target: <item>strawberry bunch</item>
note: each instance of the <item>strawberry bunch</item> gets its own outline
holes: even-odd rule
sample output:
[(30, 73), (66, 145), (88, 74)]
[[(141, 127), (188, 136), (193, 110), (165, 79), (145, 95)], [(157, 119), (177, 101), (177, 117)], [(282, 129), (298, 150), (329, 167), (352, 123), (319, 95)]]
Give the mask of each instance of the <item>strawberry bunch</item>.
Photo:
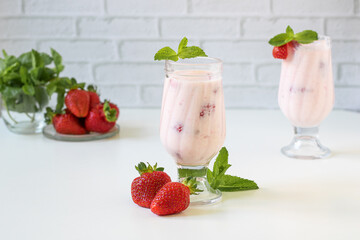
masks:
[(119, 115), (119, 110), (116, 105), (106, 100), (101, 103), (99, 96), (96, 92), (96, 88), (91, 85), (88, 86), (88, 90), (84, 90), (77, 85), (75, 87), (69, 90), (66, 94), (64, 101), (66, 109), (60, 111), (54, 112), (51, 108), (47, 108), (47, 111), (45, 115), (46, 121), (49, 125), (51, 122), (58, 133), (65, 134), (79, 135), (86, 134), (90, 132), (105, 133), (111, 130), (115, 125)]
[(153, 167), (149, 164), (147, 165), (142, 162), (135, 167), (141, 175), (134, 179), (131, 185), (131, 193), (134, 203), (142, 207), (150, 208), (152, 212), (160, 216), (179, 213), (187, 209), (190, 203), (190, 195), (202, 191), (197, 189), (196, 180), (195, 178), (186, 178), (182, 183), (176, 182), (171, 182), (171, 178), (165, 173), (163, 168), (157, 168), (157, 164)]

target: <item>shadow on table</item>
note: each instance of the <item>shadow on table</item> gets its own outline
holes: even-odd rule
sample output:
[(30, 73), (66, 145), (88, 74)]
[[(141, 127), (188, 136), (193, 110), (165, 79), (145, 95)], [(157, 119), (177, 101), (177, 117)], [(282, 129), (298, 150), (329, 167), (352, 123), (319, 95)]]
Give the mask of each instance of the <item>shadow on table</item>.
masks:
[(223, 196), (222, 201), (225, 201), (238, 198), (242, 198), (242, 199), (250, 197), (254, 197), (254, 195), (260, 190), (245, 190), (247, 191), (230, 192), (223, 192)]
[(215, 215), (224, 211), (225, 210), (221, 207), (222, 203), (221, 202), (219, 203), (206, 206), (191, 206), (190, 204), (189, 208), (179, 214), (171, 215), (165, 217), (177, 217), (175, 218), (182, 217), (191, 217), (196, 216), (211, 215)]
[(247, 198), (251, 198), (255, 196), (256, 192), (256, 190), (247, 190), (249, 191), (233, 192), (223, 192), (223, 197), (221, 202), (214, 204), (207, 205), (201, 206), (194, 206), (190, 205), (190, 207), (182, 213), (173, 215), (165, 216), (168, 217), (189, 217), (207, 215), (215, 215), (221, 213), (225, 211), (230, 211), (226, 208), (224, 208), (223, 204), (232, 199), (241, 199), (246, 201)]
[(130, 126), (126, 126), (122, 125), (121, 127), (120, 125), (120, 132), (119, 137), (122, 138), (139, 138), (146, 137), (152, 135), (149, 131), (148, 129), (137, 127)]
[(340, 149), (342, 150), (333, 149), (332, 152), (330, 159), (333, 157), (340, 157), (338, 158), (345, 157), (352, 157), (353, 159), (360, 160), (360, 146), (355, 148), (354, 147), (347, 149)]

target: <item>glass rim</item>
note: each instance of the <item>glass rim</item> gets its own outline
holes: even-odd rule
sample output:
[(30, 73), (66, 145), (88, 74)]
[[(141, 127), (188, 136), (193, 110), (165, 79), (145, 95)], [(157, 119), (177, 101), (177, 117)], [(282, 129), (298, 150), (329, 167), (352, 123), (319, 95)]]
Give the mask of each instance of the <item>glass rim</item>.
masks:
[(321, 40), (331, 40), (331, 37), (326, 35), (318, 35), (318, 40), (316, 41)]
[(166, 64), (177, 65), (181, 66), (179, 65), (185, 66), (183, 65), (190, 66), (199, 66), (214, 65), (223, 64), (223, 61), (221, 59), (212, 57), (197, 57), (192, 59), (206, 59), (213, 60), (213, 62), (203, 63), (191, 63), (177, 62), (170, 60), (165, 60)]

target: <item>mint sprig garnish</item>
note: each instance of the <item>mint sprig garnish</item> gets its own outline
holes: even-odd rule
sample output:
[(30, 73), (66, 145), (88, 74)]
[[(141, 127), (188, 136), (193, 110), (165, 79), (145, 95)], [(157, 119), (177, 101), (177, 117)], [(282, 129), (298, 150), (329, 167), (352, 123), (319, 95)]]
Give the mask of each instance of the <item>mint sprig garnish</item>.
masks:
[(294, 40), (301, 44), (308, 44), (318, 40), (318, 36), (317, 32), (310, 30), (305, 30), (301, 32), (294, 34), (294, 33), (293, 29), (289, 26), (288, 25), (285, 33), (283, 33), (279, 34), (269, 40), (269, 44), (273, 45), (274, 46), (281, 46)]
[(218, 189), (225, 192), (230, 192), (257, 189), (259, 188), (254, 181), (235, 176), (225, 174), (226, 172), (231, 166), (228, 162), (228, 151), (224, 146), (220, 151), (216, 159), (214, 164), (213, 171), (207, 169), (207, 178), (210, 185), (213, 189)]
[(188, 58), (193, 58), (203, 56), (203, 57), (207, 57), (207, 56), (203, 50), (199, 47), (195, 46), (187, 46), (188, 40), (185, 36), (179, 44), (178, 48), (178, 52), (169, 47), (168, 46), (161, 49), (155, 54), (154, 59), (155, 60), (167, 60), (178, 61), (179, 58), (183, 59)]

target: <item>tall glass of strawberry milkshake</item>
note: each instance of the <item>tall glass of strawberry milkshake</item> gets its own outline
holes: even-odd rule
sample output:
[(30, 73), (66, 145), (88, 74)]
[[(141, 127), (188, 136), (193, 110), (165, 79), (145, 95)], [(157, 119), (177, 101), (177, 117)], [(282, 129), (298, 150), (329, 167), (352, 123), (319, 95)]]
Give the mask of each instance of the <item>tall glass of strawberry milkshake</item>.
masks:
[(282, 63), (280, 82), (278, 96), (279, 105), (283, 113), (290, 121), (294, 127), (295, 131), (295, 136), (292, 141), (288, 146), (282, 148), (282, 153), (289, 157), (304, 159), (313, 159), (324, 158), (330, 155), (331, 151), (320, 143), (318, 137), (318, 128), (321, 122), (326, 118), (333, 108), (334, 100), (334, 87), (332, 71), (331, 48), (330, 38), (325, 36), (309, 44), (299, 44), (295, 42), (290, 42), (287, 47), (288, 51), (288, 56)]
[(188, 59), (181, 59), (177, 62), (167, 60), (165, 64), (166, 75), (163, 93), (160, 130), (160, 135), (162, 143), (175, 160), (178, 166), (179, 179), (190, 176), (196, 177), (199, 189), (204, 191), (197, 195), (191, 195), (191, 204), (209, 204), (221, 200), (221, 192), (211, 188), (206, 178), (207, 167), (212, 158), (216, 155), (224, 143), (226, 131), (225, 124), (225, 113), (222, 83), (222, 61), (216, 58), (200, 57)]

